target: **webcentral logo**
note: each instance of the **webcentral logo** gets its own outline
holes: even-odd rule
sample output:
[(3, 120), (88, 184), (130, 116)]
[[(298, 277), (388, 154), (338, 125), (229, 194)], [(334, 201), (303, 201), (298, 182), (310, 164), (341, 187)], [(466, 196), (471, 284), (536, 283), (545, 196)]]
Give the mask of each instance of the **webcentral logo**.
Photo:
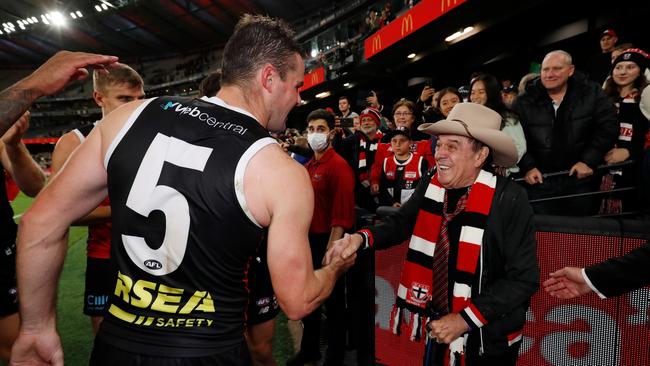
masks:
[(161, 104), (161, 108), (166, 111), (170, 110), (183, 115), (188, 115), (201, 121), (212, 127), (232, 131), (241, 135), (246, 133), (247, 129), (238, 124), (227, 122), (222, 122), (218, 121), (213, 117), (208, 114), (203, 112), (196, 107), (186, 106), (178, 102), (168, 101), (167, 103)]

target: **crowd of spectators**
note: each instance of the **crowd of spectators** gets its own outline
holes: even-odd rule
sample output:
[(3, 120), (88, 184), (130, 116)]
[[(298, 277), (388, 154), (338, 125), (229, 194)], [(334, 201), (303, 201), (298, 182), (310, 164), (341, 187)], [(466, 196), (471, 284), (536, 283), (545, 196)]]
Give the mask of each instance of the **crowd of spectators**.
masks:
[[(459, 89), (452, 86), (436, 90), (426, 84), (415, 102), (402, 97), (391, 108), (380, 103), (374, 90), (364, 105), (359, 105), (360, 117), (355, 113), (347, 96), (340, 97), (338, 106), (336, 135), (332, 142), (336, 151), (344, 157), (355, 172), (357, 205), (373, 212), (380, 203), (392, 205), (404, 197), (392, 197), (392, 202), (386, 199), (386, 192), (394, 192), (395, 180), (386, 179), (386, 174), (394, 176), (393, 168), (396, 163), (399, 175), (403, 173), (405, 161), (395, 157), (394, 130), (403, 130), (398, 135), (405, 136), (410, 143), (410, 151), (417, 161), (422, 156), (430, 167), (434, 165), (432, 154), (436, 141), (416, 129), (422, 122), (434, 122), (444, 119), (457, 103), (467, 102), (478, 103), (493, 109), (503, 117), (502, 128), (515, 142), (519, 160), (517, 165), (507, 167), (493, 166), (495, 172), (519, 181), (527, 190), (536, 213), (560, 215), (601, 215), (642, 214), (649, 205), (641, 188), (629, 193), (628, 187), (641, 187), (648, 174), (642, 167), (648, 160), (650, 95), (647, 90), (648, 80), (645, 74), (650, 61), (646, 53), (627, 44), (622, 47), (601, 42), (602, 52), (610, 63), (609, 71), (599, 80), (592, 80), (595, 76), (575, 68), (571, 55), (561, 49), (548, 53), (541, 64), (541, 74), (524, 74), (518, 84), (486, 73), (474, 73)], [(308, 149), (291, 146), (289, 137), (283, 142), (288, 151), (309, 157)], [(613, 29), (602, 32), (602, 40), (612, 38)], [(407, 161), (412, 155), (401, 155)], [(594, 65), (585, 65), (584, 71)], [(354, 123), (345, 123), (351, 118)]]

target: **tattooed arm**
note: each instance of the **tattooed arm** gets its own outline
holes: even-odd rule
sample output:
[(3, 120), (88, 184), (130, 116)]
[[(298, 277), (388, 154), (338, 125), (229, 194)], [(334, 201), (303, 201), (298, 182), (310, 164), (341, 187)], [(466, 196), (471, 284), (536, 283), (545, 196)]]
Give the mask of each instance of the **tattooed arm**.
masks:
[(84, 79), (90, 73), (84, 67), (94, 65), (105, 67), (117, 61), (118, 57), (79, 52), (60, 51), (49, 59), (30, 75), (0, 93), (0, 135), (4, 134), (28, 109), (35, 100), (42, 96), (54, 94), (61, 90), (72, 81)]

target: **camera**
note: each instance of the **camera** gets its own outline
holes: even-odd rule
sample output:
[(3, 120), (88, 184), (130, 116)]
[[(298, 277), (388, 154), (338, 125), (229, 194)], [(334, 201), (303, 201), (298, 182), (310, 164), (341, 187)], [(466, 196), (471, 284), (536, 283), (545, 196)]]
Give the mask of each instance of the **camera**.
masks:
[(345, 128), (352, 128), (354, 125), (354, 118), (352, 117), (347, 117), (343, 118), (344, 117), (340, 118), (340, 127)]

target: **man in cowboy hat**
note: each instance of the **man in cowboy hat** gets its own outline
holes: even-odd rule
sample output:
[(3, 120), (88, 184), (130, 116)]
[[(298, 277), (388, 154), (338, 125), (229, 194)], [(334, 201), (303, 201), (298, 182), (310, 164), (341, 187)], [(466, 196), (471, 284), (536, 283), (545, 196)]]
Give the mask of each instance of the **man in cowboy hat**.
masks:
[[(435, 153), (436, 168), (424, 177), (410, 199), (399, 210), (397, 214), (377, 226), (365, 228), (338, 241), (326, 256), (326, 261), (335, 254), (352, 255), (360, 248), (384, 248), (401, 243), (410, 237), (409, 249), (402, 270), (391, 326), (395, 333), (406, 332), (414, 342), (424, 338), (423, 329), (427, 329), (428, 339), (438, 342), (427, 348), (436, 350), (431, 365), (453, 365), (465, 359), (465, 365), (516, 365), (526, 313), (531, 297), (539, 287), (539, 271), (537, 262), (532, 210), (523, 189), (505, 178), (496, 176), (482, 168), (491, 164), (510, 166), (517, 160), (514, 142), (500, 130), (501, 116), (497, 113), (479, 104), (462, 103), (455, 106), (446, 120), (420, 125), (419, 130), (438, 136)], [(409, 310), (412, 317), (408, 322), (403, 320), (403, 310)]]

